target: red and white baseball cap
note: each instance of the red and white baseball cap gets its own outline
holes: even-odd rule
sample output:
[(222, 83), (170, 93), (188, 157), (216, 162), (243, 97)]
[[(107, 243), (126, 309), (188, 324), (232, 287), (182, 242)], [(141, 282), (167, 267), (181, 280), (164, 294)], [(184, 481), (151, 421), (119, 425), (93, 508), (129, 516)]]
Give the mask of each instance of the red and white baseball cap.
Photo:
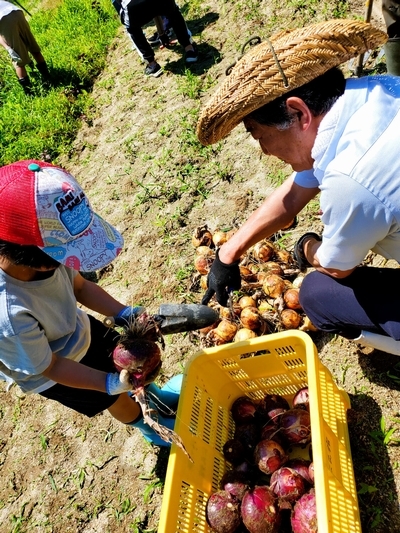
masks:
[(84, 192), (74, 177), (64, 170), (48, 163), (32, 160), (23, 160), (0, 168), (0, 239), (22, 245), (36, 245), (61, 264), (81, 271), (90, 272), (103, 268), (115, 259), (122, 249), (124, 239), (117, 230), (94, 213)]

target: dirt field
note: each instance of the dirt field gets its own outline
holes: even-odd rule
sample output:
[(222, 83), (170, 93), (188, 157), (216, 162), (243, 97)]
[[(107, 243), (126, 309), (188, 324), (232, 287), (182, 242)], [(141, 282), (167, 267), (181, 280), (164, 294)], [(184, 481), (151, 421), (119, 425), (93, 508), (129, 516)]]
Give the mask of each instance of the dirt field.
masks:
[[(162, 302), (201, 302), (201, 293), (193, 282), (194, 251), (190, 239), (195, 227), (206, 223), (212, 230), (236, 228), (291, 170), (284, 165), (263, 155), (241, 125), (222, 143), (207, 149), (197, 143), (194, 132), (199, 109), (225, 75), (226, 68), (239, 56), (242, 45), (255, 34), (265, 38), (275, 31), (333, 17), (339, 12), (348, 18), (364, 16), (365, 2), (294, 0), (290, 2), (247, 0), (180, 3), (200, 50), (200, 61), (187, 71), (179, 46), (172, 50), (156, 50), (156, 57), (165, 70), (159, 79), (144, 79), (143, 67), (122, 28), (109, 53), (107, 67), (94, 86), (92, 112), (82, 119), (82, 128), (69, 155), (58, 161), (80, 180), (97, 211), (117, 227), (125, 237), (125, 249), (111, 267), (95, 274), (99, 283), (126, 304), (141, 303), (154, 313)], [(1, 385), (0, 396), (1, 433), (0, 438), (0, 533), (78, 533), (156, 532), (169, 451), (147, 445), (139, 433), (114, 421), (107, 412), (91, 420), (41, 398), (23, 396), (15, 387), (8, 391)], [(313, 337), (322, 360), (332, 372), (338, 384), (351, 395), (352, 410), (349, 424), (363, 533), (398, 533), (400, 529), (399, 493), (400, 484), (398, 440), (400, 436), (400, 370), (397, 357), (363, 351), (347, 341), (317, 334)], [(194, 336), (168, 336), (160, 384), (181, 371), (184, 364), (199, 346)], [(303, 232), (320, 229), (317, 201), (304, 210), (295, 229), (286, 237), (288, 250)], [(380, 6), (374, 5), (373, 21), (381, 27)], [(151, 25), (146, 31), (150, 35), (155, 30)]]

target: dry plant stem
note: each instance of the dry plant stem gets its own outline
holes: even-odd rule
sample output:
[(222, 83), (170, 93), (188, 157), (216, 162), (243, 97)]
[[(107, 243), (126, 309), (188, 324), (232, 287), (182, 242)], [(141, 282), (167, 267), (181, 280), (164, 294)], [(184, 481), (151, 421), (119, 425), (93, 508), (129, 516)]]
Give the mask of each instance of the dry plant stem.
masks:
[(160, 437), (160, 438), (166, 442), (176, 444), (187, 456), (192, 463), (193, 461), (186, 449), (181, 438), (173, 431), (158, 423), (158, 421), (151, 417), (157, 412), (148, 406), (146, 401), (145, 392), (144, 388), (140, 388), (133, 391), (135, 399), (140, 406), (142, 411), (143, 417), (144, 422), (150, 426), (156, 434), (157, 433)]

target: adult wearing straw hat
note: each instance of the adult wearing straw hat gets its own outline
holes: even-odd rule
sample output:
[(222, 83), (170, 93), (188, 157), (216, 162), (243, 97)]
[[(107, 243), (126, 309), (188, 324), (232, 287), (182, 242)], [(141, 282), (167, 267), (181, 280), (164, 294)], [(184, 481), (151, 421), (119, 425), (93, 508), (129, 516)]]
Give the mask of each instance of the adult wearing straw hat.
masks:
[(348, 20), (331, 20), (288, 32), (282, 32), (253, 48), (241, 58), (201, 112), (197, 128), (198, 137), (205, 146), (221, 140), (242, 122), (266, 155), (273, 155), (293, 166), (294, 173), (266, 199), (235, 234), (219, 250), (208, 277), (208, 289), (201, 302), (207, 304), (214, 294), (219, 304), (226, 305), (229, 292), (240, 288), (239, 258), (248, 248), (286, 226), (319, 193), (324, 234), (305, 233), (295, 245), (295, 254), (301, 268), (313, 267), (301, 285), (300, 300), (304, 310), (314, 324), (321, 330), (333, 332), (389, 353), (400, 354), (400, 315), (397, 307), (400, 296), (400, 269), (378, 268), (359, 266), (370, 250), (400, 262), (400, 79), (392, 76), (376, 76), (345, 80), (339, 65), (356, 56), (385, 43), (388, 35), (364, 22)]

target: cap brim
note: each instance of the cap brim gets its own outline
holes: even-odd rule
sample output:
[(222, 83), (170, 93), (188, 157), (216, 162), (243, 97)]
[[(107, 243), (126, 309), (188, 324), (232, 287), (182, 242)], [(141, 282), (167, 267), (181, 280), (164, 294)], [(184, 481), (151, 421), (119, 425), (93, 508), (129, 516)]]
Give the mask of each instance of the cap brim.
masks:
[(196, 131), (198, 138), (203, 145), (213, 144), (228, 135), (248, 114), (280, 96), (305, 84), (331, 69), (367, 51), (385, 43), (387, 39), (387, 34), (365, 22), (354, 20), (334, 19), (295, 30), (279, 32), (266, 41), (252, 48), (238, 61), (225, 81), (217, 90), (201, 112)]
[(90, 226), (84, 234), (77, 238), (67, 243), (58, 244), (55, 240), (54, 246), (48, 246), (41, 248), (44, 252), (57, 261), (66, 266), (82, 272), (92, 272), (103, 268), (112, 262), (122, 249), (123, 243), (123, 237), (117, 230), (98, 215), (94, 214), (93, 220)]

